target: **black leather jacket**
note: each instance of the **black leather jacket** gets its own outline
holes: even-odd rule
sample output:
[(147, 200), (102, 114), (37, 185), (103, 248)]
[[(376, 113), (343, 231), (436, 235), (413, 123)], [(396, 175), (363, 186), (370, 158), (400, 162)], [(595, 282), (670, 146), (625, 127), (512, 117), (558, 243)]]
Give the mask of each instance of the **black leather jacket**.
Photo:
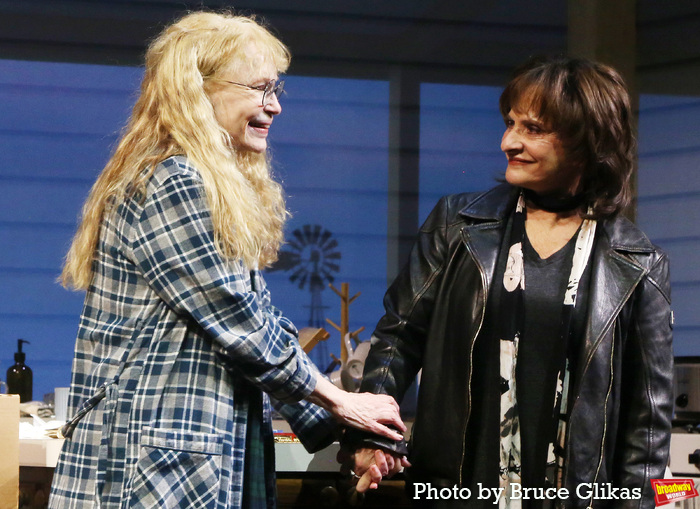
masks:
[[(571, 493), (567, 505), (574, 507), (654, 507), (650, 479), (662, 478), (667, 464), (672, 411), (672, 320), (667, 256), (628, 220), (620, 217), (598, 222), (596, 248), (589, 263), (592, 269), (585, 332), (574, 379), (576, 383), (570, 411), (566, 457), (567, 465), (564, 485)], [(470, 419), (471, 379), (474, 341), (483, 331), (486, 303), (507, 218), (518, 194), (515, 188), (503, 184), (487, 192), (443, 197), (420, 230), (408, 263), (387, 292), (384, 303), (387, 311), (375, 330), (361, 390), (392, 395), (400, 402), (419, 369), (423, 368), (416, 417), (410, 442), (411, 479), (417, 481), (461, 487), (467, 423)], [(576, 487), (582, 483), (612, 483), (613, 488), (642, 488), (642, 500), (582, 499), (576, 497)]]

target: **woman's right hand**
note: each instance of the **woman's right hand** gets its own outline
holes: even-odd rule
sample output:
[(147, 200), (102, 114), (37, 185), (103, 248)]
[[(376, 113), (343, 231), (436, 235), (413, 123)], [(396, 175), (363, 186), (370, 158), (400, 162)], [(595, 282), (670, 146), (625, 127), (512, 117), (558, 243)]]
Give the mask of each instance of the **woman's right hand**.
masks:
[(403, 436), (388, 426), (396, 428), (402, 432), (406, 431), (406, 427), (400, 417), (399, 406), (391, 396), (368, 393), (349, 393), (338, 388), (325, 378), (318, 376), (316, 387), (308, 400), (326, 409), (342, 424), (380, 435), (393, 440), (401, 440)]

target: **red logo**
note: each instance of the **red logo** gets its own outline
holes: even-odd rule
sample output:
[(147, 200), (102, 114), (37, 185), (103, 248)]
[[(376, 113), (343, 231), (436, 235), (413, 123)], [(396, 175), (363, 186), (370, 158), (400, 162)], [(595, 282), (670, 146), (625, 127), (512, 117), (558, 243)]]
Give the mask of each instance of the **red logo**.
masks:
[(698, 492), (695, 487), (694, 483), (692, 479), (654, 479), (650, 481), (655, 494), (655, 505), (659, 506), (678, 501), (698, 496)]

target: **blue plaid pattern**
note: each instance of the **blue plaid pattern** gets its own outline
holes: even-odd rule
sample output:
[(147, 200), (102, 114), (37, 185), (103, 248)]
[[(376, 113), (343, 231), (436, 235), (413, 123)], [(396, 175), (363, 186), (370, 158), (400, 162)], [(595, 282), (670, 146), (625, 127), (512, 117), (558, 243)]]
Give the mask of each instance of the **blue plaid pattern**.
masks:
[[(299, 345), (295, 326), (273, 307), (261, 272), (246, 270), (242, 263), (224, 261), (215, 248), (212, 223), (199, 173), (180, 155), (158, 165), (143, 196), (115, 204), (103, 221), (94, 268), (94, 279), (87, 292), (75, 347), (69, 408), (75, 415), (84, 405), (87, 409), (94, 394), (104, 392), (105, 397), (78, 423), (71, 438), (66, 441), (54, 476), (49, 507), (64, 509), (88, 507), (113, 508), (171, 507), (242, 508), (244, 487), (268, 494), (265, 501), (253, 496), (250, 507), (274, 507), (274, 469), (269, 394), (310, 451), (325, 446), (334, 438), (335, 426), (327, 412), (302, 400), (313, 390), (318, 372)], [(262, 441), (264, 446), (253, 448), (260, 457), (246, 459), (246, 437)]]

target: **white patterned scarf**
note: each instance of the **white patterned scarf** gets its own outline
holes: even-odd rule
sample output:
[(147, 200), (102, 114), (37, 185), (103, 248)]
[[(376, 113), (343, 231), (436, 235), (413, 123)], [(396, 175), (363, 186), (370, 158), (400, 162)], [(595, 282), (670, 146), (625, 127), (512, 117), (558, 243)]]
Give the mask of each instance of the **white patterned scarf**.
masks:
[[(501, 319), (505, 323), (500, 339), (500, 373), (501, 379), (499, 481), (504, 494), (500, 499), (500, 509), (521, 509), (521, 499), (511, 499), (510, 494), (510, 484), (521, 484), (521, 452), (520, 429), (516, 393), (516, 371), (518, 352), (524, 321), (524, 293), (526, 289), (522, 246), (525, 239), (525, 224), (526, 210), (522, 192), (514, 212), (507, 259), (503, 282), (504, 292), (500, 303)], [(552, 419), (552, 439), (549, 444), (547, 456), (546, 481), (554, 487), (561, 487), (563, 474), (566, 428), (566, 419), (570, 378), (570, 364), (568, 356), (558, 374)], [(561, 330), (562, 341), (568, 341), (579, 284), (593, 248), (596, 226), (596, 220), (585, 219), (578, 232), (572, 261), (572, 265), (564, 297)]]

